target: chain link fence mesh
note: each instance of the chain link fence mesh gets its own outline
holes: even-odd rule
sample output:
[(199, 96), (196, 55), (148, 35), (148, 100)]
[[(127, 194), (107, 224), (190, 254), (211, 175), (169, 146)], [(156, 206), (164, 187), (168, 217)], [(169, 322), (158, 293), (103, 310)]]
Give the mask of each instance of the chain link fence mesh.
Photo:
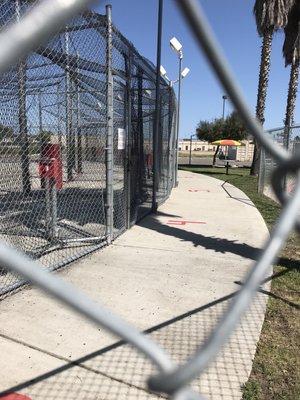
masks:
[[(111, 40), (108, 40), (108, 24), (106, 16), (87, 11), (68, 23), (56, 36), (23, 59), (0, 77), (0, 135), (1, 147), (0, 172), (1, 176), (0, 229), (1, 239), (21, 250), (50, 270), (54, 270), (100, 247), (116, 237), (142, 217), (151, 211), (153, 191), (153, 158), (152, 154), (155, 101), (155, 67), (137, 52), (133, 45), (113, 26)], [(159, 144), (159, 157), (160, 163), (159, 198), (162, 203), (168, 196), (173, 186), (172, 173), (174, 166), (170, 158), (170, 150), (174, 148), (175, 95), (167, 82), (161, 79), (161, 134), (162, 140)], [(0, 4), (0, 23), (3, 30), (9, 23), (18, 21), (30, 7), (34, 7), (39, 1), (5, 0)], [(21, 285), (19, 278), (0, 269), (0, 296)], [(113, 164), (108, 163), (108, 97), (112, 95), (113, 137), (112, 143)], [(108, 190), (108, 169), (112, 169), (113, 207), (113, 226), (110, 232), (107, 214), (109, 201)], [(109, 70), (113, 79), (112, 94), (107, 90)], [(107, 58), (110, 45), (111, 59)]]
[[(259, 180), (259, 192), (264, 194), (272, 199), (276, 200), (276, 195), (272, 189), (271, 180), (272, 175), (274, 171), (278, 166), (278, 163), (262, 149), (261, 154), (261, 158)], [(279, 146), (287, 148), (288, 147), (289, 151), (294, 155), (300, 154), (300, 125), (295, 125), (290, 128), (289, 133), (289, 137), (287, 141), (285, 129), (284, 127), (273, 129), (266, 131), (266, 134), (270, 136)], [(295, 189), (296, 183), (296, 176), (294, 175), (288, 174), (285, 180), (285, 185), (287, 193), (293, 193)]]

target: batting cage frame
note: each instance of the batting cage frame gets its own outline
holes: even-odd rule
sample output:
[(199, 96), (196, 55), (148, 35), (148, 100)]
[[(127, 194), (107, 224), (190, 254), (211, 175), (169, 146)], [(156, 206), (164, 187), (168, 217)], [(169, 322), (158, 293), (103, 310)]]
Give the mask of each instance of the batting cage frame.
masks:
[[(0, 139), (1, 143), (0, 166), (1, 175), (0, 228), (1, 239), (20, 250), (50, 270), (54, 270), (109, 243), (152, 210), (154, 181), (153, 160), (153, 140), (155, 125), (155, 108), (156, 69), (153, 64), (144, 58), (112, 23), (111, 7), (107, 7), (107, 15), (101, 15), (91, 11), (85, 11), (71, 21), (50, 40), (21, 60), (0, 77)], [(160, 76), (159, 141), (156, 154), (158, 167), (156, 200), (159, 205), (168, 197), (174, 185), (176, 110), (176, 100), (174, 92), (167, 81)], [(3, 29), (11, 23), (19, 21), (36, 2), (25, 0), (6, 0), (0, 4), (0, 24)], [(0, 295), (4, 295), (23, 284), (19, 278), (0, 269)]]

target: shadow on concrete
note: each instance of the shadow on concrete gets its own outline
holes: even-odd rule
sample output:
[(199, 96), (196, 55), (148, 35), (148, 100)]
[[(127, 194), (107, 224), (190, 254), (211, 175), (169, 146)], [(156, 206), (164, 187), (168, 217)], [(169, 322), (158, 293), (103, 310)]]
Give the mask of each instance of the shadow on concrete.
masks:
[[(83, 390), (96, 390), (99, 395), (105, 393), (109, 398), (116, 392), (120, 391), (119, 384), (125, 385), (149, 393), (143, 385), (130, 382), (131, 379), (138, 379), (142, 380), (151, 374), (149, 371), (148, 360), (142, 361), (136, 353), (124, 340), (120, 340), (110, 345), (72, 361), (65, 357), (51, 353), (45, 350), (5, 335), (0, 335), (7, 340), (14, 342), (60, 360), (65, 364), (57, 368), (14, 386), (0, 393), (0, 397), (12, 393), (19, 392), (27, 388), (36, 394), (32, 397), (37, 400), (52, 397), (58, 391), (60, 392), (64, 386), (70, 387), (71, 395), (63, 398), (73, 398), (72, 389), (78, 379), (79, 371), (83, 371), (86, 381), (79, 383)], [(179, 353), (189, 344), (191, 350), (200, 343), (201, 335), (207, 336), (210, 330), (211, 321), (218, 320), (226, 309), (229, 301), (238, 294), (239, 290), (225, 296), (172, 318), (147, 329), (142, 333), (153, 335), (153, 339), (164, 346), (168, 345), (166, 349), (168, 353), (179, 351)], [(248, 315), (250, 325), (242, 330), (240, 341), (234, 340), (234, 349), (238, 348), (239, 343), (245, 344), (245, 337), (251, 333), (251, 322), (255, 322), (255, 318), (261, 311), (257, 308)], [(190, 329), (191, 319), (196, 317), (197, 332), (193, 331), (191, 344), (184, 334), (185, 329)], [(264, 282), (278, 278), (289, 271), (285, 270), (266, 278)], [(278, 296), (277, 298), (292, 307), (298, 306)], [(274, 296), (269, 292), (262, 289), (260, 292), (268, 296)], [(111, 384), (105, 383), (104, 379), (111, 379)], [(160, 213), (170, 218), (176, 216)], [(181, 231), (180, 229), (171, 227), (172, 230)], [(243, 358), (246, 353), (243, 346)], [(122, 375), (122, 380), (118, 377), (118, 373)], [(222, 381), (217, 384), (222, 387)], [(128, 396), (134, 399), (136, 395)], [(235, 282), (241, 286), (242, 282)], [(129, 382), (126, 375), (130, 376)]]
[(248, 198), (239, 198), (231, 195), (231, 193), (227, 190), (225, 186), (228, 182), (229, 181), (224, 181), (221, 186), (222, 188), (225, 192), (230, 198), (252, 207), (256, 208), (252, 201)]
[[(147, 218), (140, 222), (140, 226), (153, 230), (162, 234), (177, 238), (183, 241), (192, 243), (196, 247), (200, 246), (206, 249), (213, 250), (218, 253), (223, 253), (221, 254), (230, 253), (235, 254), (252, 260), (256, 260), (261, 252), (261, 249), (252, 246), (245, 243), (239, 243), (236, 241), (223, 238), (206, 236), (199, 233), (196, 233), (181, 229), (177, 227), (165, 225), (160, 222), (155, 215), (151, 215)], [(166, 216), (175, 217), (175, 216), (166, 214)]]
[[(38, 376), (30, 380), (23, 382), (4, 391), (0, 392), (0, 397), (15, 393), (44, 381), (54, 376), (69, 370), (75, 367), (79, 367), (95, 373), (102, 373), (99, 371), (93, 371), (88, 367), (84, 363), (97, 357), (102, 356), (109, 352), (126, 345), (128, 345), (126, 341), (120, 340), (110, 345), (72, 361), (64, 357), (60, 356), (48, 351), (11, 337), (0, 333), (0, 337), (15, 343), (25, 346), (34, 350), (66, 362), (66, 364)], [(239, 290), (213, 301), (182, 314), (149, 328), (142, 332), (144, 334), (151, 334), (185, 319), (188, 319), (192, 316), (202, 312), (227, 301), (231, 299), (238, 294)]]
[[(280, 258), (278, 263), (281, 265), (286, 264), (285, 269), (281, 271), (274, 273), (273, 274), (262, 281), (262, 285), (268, 282), (281, 277), (291, 272), (292, 271), (300, 271), (300, 262), (296, 260), (292, 260), (281, 258)], [(289, 306), (298, 309), (296, 310), (300, 310), (300, 305), (289, 300), (270, 291), (268, 291), (260, 287), (259, 292), (271, 297), (275, 299), (283, 302)], [(238, 285), (242, 286), (244, 283), (240, 281), (235, 281), (234, 283)]]

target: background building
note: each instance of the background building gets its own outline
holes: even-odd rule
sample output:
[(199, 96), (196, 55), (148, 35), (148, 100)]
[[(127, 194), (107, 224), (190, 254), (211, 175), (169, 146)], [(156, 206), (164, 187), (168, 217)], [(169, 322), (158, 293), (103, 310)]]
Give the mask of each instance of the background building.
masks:
[[(189, 153), (190, 151), (195, 152), (199, 152), (207, 153), (208, 156), (212, 154), (216, 151), (217, 146), (210, 143), (206, 141), (196, 140), (191, 141), (188, 137), (187, 139), (183, 139), (179, 141), (179, 151), (182, 153)], [(254, 149), (254, 144), (249, 140), (242, 140), (243, 146), (230, 148), (230, 159), (234, 159), (238, 161), (243, 161), (248, 162), (252, 161)], [(219, 147), (225, 152), (224, 148)]]

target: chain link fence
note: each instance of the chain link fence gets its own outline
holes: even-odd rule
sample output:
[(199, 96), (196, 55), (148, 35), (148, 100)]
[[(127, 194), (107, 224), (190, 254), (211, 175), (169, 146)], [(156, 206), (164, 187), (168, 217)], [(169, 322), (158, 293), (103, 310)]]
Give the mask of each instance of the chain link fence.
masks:
[[(261, 151), (261, 158), (259, 178), (259, 192), (264, 194), (272, 199), (276, 200), (276, 196), (272, 188), (271, 178), (274, 171), (278, 166), (278, 162), (276, 162), (270, 155), (269, 156), (263, 148)], [(285, 129), (284, 127), (273, 129), (266, 131), (266, 134), (270, 136), (274, 142), (276, 142), (280, 147), (288, 148), (291, 153), (295, 155), (300, 154), (300, 125), (295, 125), (290, 128), (287, 141)], [(294, 192), (296, 183), (296, 179), (295, 175), (288, 174), (285, 180), (286, 191), (290, 193)]]
[[(145, 215), (151, 211), (153, 192), (153, 138), (155, 103), (155, 67), (137, 52), (133, 45), (113, 26), (109, 15), (100, 15), (90, 11), (86, 11), (71, 21), (50, 40), (29, 54), (0, 77), (0, 190), (0, 238), (20, 250), (50, 270), (54, 270), (108, 243)], [(159, 154), (159, 179), (158, 198), (161, 203), (168, 197), (173, 186), (176, 102), (174, 93), (165, 80), (161, 78), (161, 112)], [(39, 2), (22, 0), (4, 0), (0, 6), (0, 23), (3, 31), (11, 22), (18, 22), (29, 9)], [(0, 269), (0, 296), (23, 284), (19, 278)]]

